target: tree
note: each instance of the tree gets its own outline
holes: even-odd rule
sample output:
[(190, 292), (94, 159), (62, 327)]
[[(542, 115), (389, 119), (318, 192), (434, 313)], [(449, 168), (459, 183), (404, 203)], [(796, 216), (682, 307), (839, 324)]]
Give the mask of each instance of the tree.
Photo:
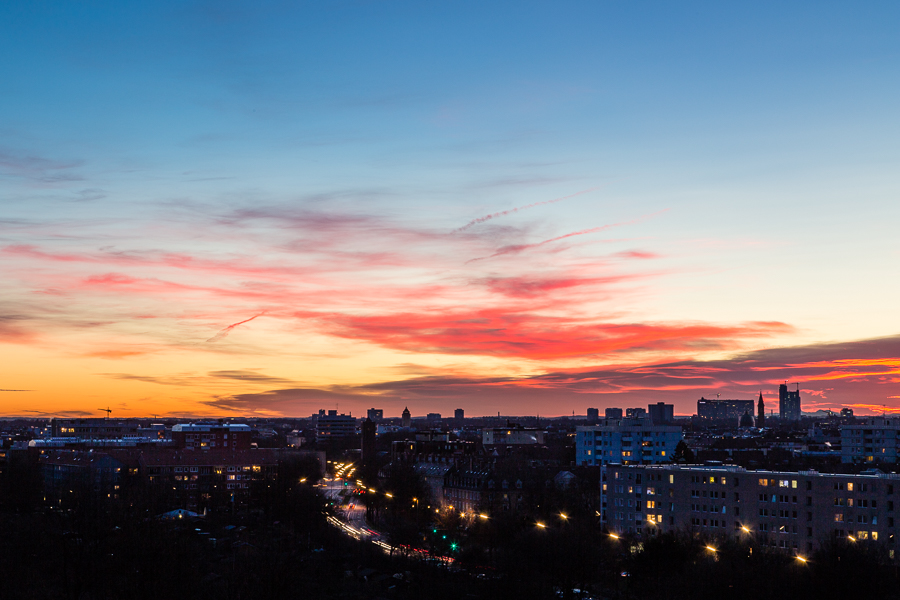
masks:
[(689, 464), (694, 462), (695, 458), (693, 452), (683, 440), (680, 440), (676, 446), (673, 457), (673, 462), (678, 463), (683, 462)]

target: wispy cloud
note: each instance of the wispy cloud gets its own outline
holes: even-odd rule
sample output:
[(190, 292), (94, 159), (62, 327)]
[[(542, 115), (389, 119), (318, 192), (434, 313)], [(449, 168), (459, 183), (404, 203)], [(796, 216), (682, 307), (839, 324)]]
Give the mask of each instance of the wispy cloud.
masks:
[(597, 186), (555, 199), (537, 202), (515, 208), (497, 212), (480, 217), (472, 220), (463, 226), (454, 231), (458, 233), (466, 230), (474, 226), (502, 216), (507, 216), (528, 209), (539, 206), (552, 204), (590, 192), (598, 189)]
[(228, 335), (234, 328), (240, 325), (250, 322), (259, 317), (265, 314), (264, 312), (253, 316), (247, 319), (230, 325), (219, 331), (216, 335), (206, 341), (209, 343), (213, 343), (222, 339)]

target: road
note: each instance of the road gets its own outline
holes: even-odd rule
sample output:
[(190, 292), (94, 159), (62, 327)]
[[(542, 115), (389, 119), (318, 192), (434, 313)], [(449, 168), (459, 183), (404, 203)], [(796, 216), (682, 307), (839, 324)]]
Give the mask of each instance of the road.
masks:
[(327, 499), (335, 503), (335, 517), (329, 517), (328, 522), (341, 529), (356, 540), (369, 540), (382, 548), (390, 554), (390, 545), (386, 543), (384, 535), (368, 526), (365, 519), (366, 511), (364, 507), (353, 501), (342, 505), (343, 500), (340, 495), (342, 491), (350, 489), (350, 486), (345, 486), (342, 480), (336, 478), (329, 480), (325, 480), (319, 485)]

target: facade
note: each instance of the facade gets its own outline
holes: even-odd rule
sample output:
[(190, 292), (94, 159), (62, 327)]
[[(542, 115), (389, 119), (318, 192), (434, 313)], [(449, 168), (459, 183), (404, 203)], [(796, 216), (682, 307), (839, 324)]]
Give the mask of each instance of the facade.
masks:
[(870, 417), (857, 424), (841, 426), (841, 458), (843, 463), (896, 463), (900, 449), (900, 418), (882, 417)]
[(383, 409), (370, 408), (367, 412), (367, 418), (374, 422), (383, 421), (384, 413)]
[(336, 410), (329, 410), (327, 415), (320, 415), (317, 421), (316, 428), (316, 436), (317, 442), (325, 442), (329, 440), (354, 436), (357, 432), (356, 421), (351, 415), (338, 414)]
[(627, 408), (625, 411), (625, 418), (639, 419), (643, 418), (647, 416), (647, 411), (642, 408)]
[(51, 437), (74, 437), (82, 439), (112, 439), (138, 436), (139, 425), (137, 421), (127, 420), (118, 420), (102, 418), (62, 419), (53, 418), (51, 422)]
[(199, 423), (195, 424), (177, 424), (172, 427), (172, 439), (175, 446), (181, 448), (205, 450), (218, 449), (241, 450), (249, 450), (251, 446), (251, 428), (246, 424)]
[(364, 464), (372, 464), (376, 456), (376, 435), (377, 427), (374, 421), (368, 418), (362, 423), (361, 430), (361, 459)]
[(599, 420), (599, 408), (587, 408), (586, 414), (588, 422), (595, 422)]
[(39, 462), (46, 495), (61, 502), (67, 498), (82, 499), (87, 495), (92, 495), (113, 498), (118, 498), (120, 475), (124, 466), (122, 462), (105, 453), (88, 451), (73, 451), (47, 451), (40, 456)]
[(220, 509), (227, 507), (244, 508), (251, 506), (253, 496), (265, 494), (263, 489), (272, 485), (277, 475), (279, 454), (277, 450), (255, 450), (233, 451), (222, 449), (214, 449), (207, 452), (188, 451), (144, 453), (140, 456), (140, 467), (152, 489), (164, 492), (167, 504), (199, 512), (207, 508)]
[(700, 419), (714, 421), (730, 421), (737, 425), (741, 417), (746, 414), (754, 415), (754, 400), (720, 399), (706, 399), (702, 397), (697, 402), (697, 414)]
[(576, 466), (603, 466), (611, 463), (634, 464), (651, 464), (671, 462), (677, 443), (683, 439), (682, 427), (674, 425), (659, 425), (652, 423), (650, 419), (629, 419), (606, 419), (596, 426), (582, 426), (576, 428)]
[(510, 426), (499, 428), (486, 428), (482, 429), (482, 442), (484, 446), (507, 445), (543, 445), (544, 441), (545, 431), (537, 428), (527, 428), (519, 426)]
[(605, 419), (619, 419), (623, 418), (623, 410), (620, 408), (605, 408)]
[(791, 391), (787, 389), (787, 384), (781, 384), (779, 387), (779, 415), (782, 420), (791, 421), (798, 421), (801, 416), (801, 401), (799, 389), (795, 391)]
[(393, 441), (391, 445), (391, 460), (408, 463), (456, 463), (465, 458), (470, 458), (474, 456), (476, 451), (476, 442), (459, 440), (450, 441), (446, 438), (420, 439), (418, 435), (416, 440), (401, 440)]
[(658, 424), (664, 424), (674, 422), (674, 405), (661, 402), (648, 406), (648, 415), (653, 423)]
[(786, 472), (748, 471), (740, 467), (728, 466), (661, 465), (657, 466), (608, 465), (606, 469), (607, 527), (613, 532), (646, 535), (685, 530), (717, 537), (736, 536), (754, 536), (767, 545), (802, 555), (814, 551), (831, 538), (883, 541), (893, 548), (895, 537), (895, 504), (900, 498), (900, 475), (875, 472), (853, 475), (822, 474), (814, 471)]

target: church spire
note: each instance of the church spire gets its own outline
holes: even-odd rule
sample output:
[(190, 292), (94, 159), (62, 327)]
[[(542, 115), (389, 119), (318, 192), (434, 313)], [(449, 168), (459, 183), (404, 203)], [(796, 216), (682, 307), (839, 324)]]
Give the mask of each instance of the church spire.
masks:
[(757, 421), (756, 423), (757, 427), (761, 428), (765, 427), (765, 408), (763, 396), (760, 390), (757, 409)]

